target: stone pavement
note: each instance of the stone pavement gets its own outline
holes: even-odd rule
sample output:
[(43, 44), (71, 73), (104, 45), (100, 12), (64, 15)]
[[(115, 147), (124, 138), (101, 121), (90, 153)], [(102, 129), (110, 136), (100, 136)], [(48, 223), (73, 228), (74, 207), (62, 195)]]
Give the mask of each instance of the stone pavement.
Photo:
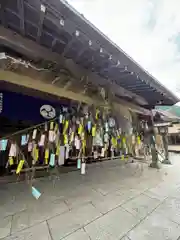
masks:
[(62, 239), (67, 240), (150, 240), (177, 240), (180, 234), (180, 156), (171, 154), (172, 166), (165, 166), (160, 170), (151, 169), (144, 165), (143, 169), (141, 164), (135, 163), (123, 165), (119, 160), (93, 164), (87, 166), (87, 174), (83, 176), (77, 171), (61, 175), (59, 179), (51, 179), (47, 178), (43, 179), (35, 180), (34, 186), (41, 191), (42, 195), (39, 200), (35, 200), (31, 195), (31, 191), (27, 184), (23, 183), (17, 183), (2, 185), (0, 187), (0, 239), (9, 240), (13, 240), (17, 239), (22, 240), (58, 240)]

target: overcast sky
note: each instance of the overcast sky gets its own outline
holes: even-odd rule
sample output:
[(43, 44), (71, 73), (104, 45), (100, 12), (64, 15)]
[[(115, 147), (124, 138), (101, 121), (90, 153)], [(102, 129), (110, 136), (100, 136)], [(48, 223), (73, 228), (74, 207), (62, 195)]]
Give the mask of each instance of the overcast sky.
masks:
[(180, 0), (100, 0), (67, 0), (74, 7), (119, 46), (153, 75), (168, 88), (180, 97)]

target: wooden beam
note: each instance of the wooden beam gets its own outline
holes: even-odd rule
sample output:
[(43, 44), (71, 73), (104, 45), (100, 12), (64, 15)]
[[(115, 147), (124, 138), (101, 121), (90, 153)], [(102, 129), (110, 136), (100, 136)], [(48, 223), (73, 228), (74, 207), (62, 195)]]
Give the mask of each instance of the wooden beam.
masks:
[(18, 0), (17, 5), (18, 5), (18, 9), (20, 18), (20, 25), (21, 33), (24, 37), (25, 34), (25, 30), (24, 19), (24, 0)]
[(98, 104), (97, 99), (91, 98), (82, 94), (72, 92), (56, 86), (50, 83), (46, 83), (37, 79), (32, 78), (27, 76), (17, 74), (10, 71), (8, 71), (0, 70), (0, 84), (4, 82), (6, 82), (18, 85), (24, 87), (47, 93), (52, 94), (58, 97), (62, 97), (73, 100), (86, 103), (91, 105), (92, 104)]
[[(58, 63), (66, 69), (73, 73), (73, 74), (76, 79), (80, 79), (84, 76), (88, 76), (89, 82), (91, 82), (96, 85), (98, 84), (102, 86), (106, 86), (109, 84), (107, 79), (101, 77), (95, 73), (89, 71), (76, 64), (71, 60), (70, 59), (66, 59), (58, 54), (40, 45), (35, 42), (25, 38), (18, 34), (13, 32), (12, 31), (1, 26), (0, 27), (0, 45), (3, 45), (12, 48), (12, 49), (17, 51), (33, 60), (46, 60)], [(114, 82), (113, 83), (112, 85), (114, 93), (120, 96), (128, 96), (133, 99), (138, 102), (137, 103), (141, 102), (141, 104), (147, 105), (147, 103), (145, 99), (129, 91), (124, 89)]]
[(40, 43), (40, 39), (42, 34), (43, 24), (46, 12), (46, 8), (42, 3), (40, 6), (39, 12), (40, 10), (39, 19), (38, 28), (36, 41), (39, 43)]
[(5, 12), (6, 0), (1, 0), (0, 3), (0, 19), (4, 27), (5, 25), (6, 27), (7, 22), (6, 24), (5, 17)]

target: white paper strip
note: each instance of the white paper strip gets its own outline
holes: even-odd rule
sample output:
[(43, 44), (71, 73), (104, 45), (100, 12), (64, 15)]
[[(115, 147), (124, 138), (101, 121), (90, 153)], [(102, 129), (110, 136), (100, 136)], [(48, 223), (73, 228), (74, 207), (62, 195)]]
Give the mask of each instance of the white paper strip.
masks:
[(81, 145), (80, 141), (77, 136), (76, 138), (75, 136), (75, 146), (77, 150), (79, 150)]
[(11, 144), (10, 150), (9, 153), (9, 157), (16, 157), (17, 153), (17, 148), (16, 144)]
[(105, 148), (102, 148), (101, 151), (101, 157), (104, 157), (105, 155)]
[(58, 164), (59, 166), (64, 165), (65, 159), (65, 147), (64, 146), (60, 146), (60, 152), (58, 160)]
[(48, 131), (48, 125), (46, 121), (45, 124), (45, 131)]
[(49, 139), (48, 137), (49, 141), (50, 142), (54, 142), (55, 138), (55, 134), (54, 131), (50, 130), (49, 131)]
[(43, 136), (42, 134), (39, 142), (39, 146), (44, 146), (45, 140), (45, 134), (43, 134)]
[(69, 145), (67, 143), (66, 145), (65, 148), (66, 146), (65, 155), (65, 159), (68, 159), (69, 157)]
[(97, 159), (98, 157), (98, 152), (96, 151), (94, 151), (94, 159)]
[(35, 140), (37, 133), (37, 129), (34, 129), (33, 132), (32, 139)]
[(59, 117), (59, 123), (61, 124), (63, 120), (63, 116), (62, 113)]
[(33, 148), (33, 144), (34, 143), (30, 142), (28, 144), (28, 152), (31, 152)]
[(82, 163), (81, 166), (81, 173), (83, 176), (86, 172), (86, 163)]

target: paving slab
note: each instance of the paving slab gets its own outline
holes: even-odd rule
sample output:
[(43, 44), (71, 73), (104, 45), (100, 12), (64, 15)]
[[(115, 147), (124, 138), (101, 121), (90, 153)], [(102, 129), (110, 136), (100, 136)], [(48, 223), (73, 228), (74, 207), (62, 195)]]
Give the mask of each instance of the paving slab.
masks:
[(154, 239), (161, 240), (177, 240), (178, 237), (180, 233), (180, 226), (177, 224), (164, 217), (163, 215), (153, 213), (143, 221), (132, 230), (129, 232), (128, 236), (130, 239), (131, 240), (150, 240)]
[(67, 205), (62, 201), (57, 199), (57, 200), (51, 202), (43, 201), (38, 201), (34, 199), (34, 205), (31, 205), (31, 207), (23, 211), (17, 213), (13, 215), (12, 221), (12, 225), (11, 232), (12, 233), (19, 231), (23, 229), (34, 225), (39, 223), (56, 216), (68, 211), (69, 211), (69, 209)]
[(102, 194), (101, 194), (90, 187), (87, 187), (85, 184), (80, 187), (74, 190), (74, 189), (66, 196), (65, 200), (67, 204), (70, 209), (80, 206), (83, 204), (89, 203), (95, 199), (96, 199), (102, 196)]
[(132, 214), (137, 218), (141, 220), (142, 219), (145, 217), (157, 207), (161, 202), (159, 200), (151, 198), (143, 194), (140, 195), (128, 201), (122, 205), (122, 207)]
[(84, 229), (79, 229), (81, 230), (78, 230), (70, 235), (62, 239), (65, 240), (90, 240), (89, 236), (87, 234)]
[(35, 226), (29, 228), (20, 232), (18, 232), (2, 240), (52, 240), (50, 235), (49, 232), (48, 227), (46, 221)]
[(91, 239), (96, 240), (104, 240), (108, 239), (113, 240), (117, 240), (121, 239), (124, 235), (138, 223), (138, 219), (137, 219), (131, 214), (126, 211), (120, 207), (118, 207), (118, 208), (108, 213), (95, 221), (94, 221), (86, 226), (85, 227), (86, 232), (87, 232)]
[(9, 217), (6, 217), (0, 220), (0, 239), (4, 238), (10, 234), (12, 221), (12, 216), (7, 216)]
[(168, 219), (177, 223), (178, 224), (180, 224), (180, 199), (176, 198), (172, 198), (170, 197), (166, 199), (155, 211), (156, 213), (160, 214), (164, 217)]
[(92, 221), (93, 221), (98, 218), (102, 215), (92, 204), (87, 204), (80, 207), (73, 209), (73, 210), (66, 213), (60, 215), (49, 220), (48, 221), (49, 226), (53, 239), (54, 240), (58, 240), (63, 238), (86, 225)]

